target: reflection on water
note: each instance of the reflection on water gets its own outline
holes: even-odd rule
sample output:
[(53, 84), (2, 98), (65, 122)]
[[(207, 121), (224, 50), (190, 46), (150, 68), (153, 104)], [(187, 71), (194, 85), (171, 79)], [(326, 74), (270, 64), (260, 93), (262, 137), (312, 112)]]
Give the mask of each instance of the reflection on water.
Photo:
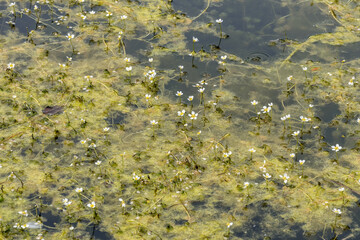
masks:
[(8, 239), (227, 239), (343, 239), (358, 238), (360, 182), (358, 166), (360, 114), (358, 87), (360, 27), (360, 6), (357, 2), (319, 0), (310, 2), (225, 0), (207, 1), (122, 1), (71, 0), (65, 1), (28, 1), (0, 2), (2, 34), (0, 38), (2, 71), (0, 85), (1, 114), (0, 130), (0, 173), (2, 185), (0, 195), (1, 238)]

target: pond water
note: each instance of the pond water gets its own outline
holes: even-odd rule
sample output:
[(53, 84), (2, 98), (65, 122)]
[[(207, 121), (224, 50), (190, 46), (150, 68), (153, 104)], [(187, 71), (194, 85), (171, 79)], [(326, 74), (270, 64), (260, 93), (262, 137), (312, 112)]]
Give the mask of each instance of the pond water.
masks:
[(0, 133), (0, 235), (2, 239), (294, 239), (360, 239), (360, 137), (359, 75), (360, 65), (360, 5), (358, 1), (326, 0), (299, 1), (283, 0), (172, 0), (115, 1), (111, 0), (60, 0), (18, 1), (0, 1), (1, 22)]

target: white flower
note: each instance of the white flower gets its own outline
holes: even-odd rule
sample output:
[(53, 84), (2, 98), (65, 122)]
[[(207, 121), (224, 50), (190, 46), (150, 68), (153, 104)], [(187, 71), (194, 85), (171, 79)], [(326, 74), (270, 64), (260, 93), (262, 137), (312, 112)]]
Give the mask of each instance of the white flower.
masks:
[(145, 97), (147, 102), (151, 97), (151, 95), (150, 94), (146, 94)]
[(127, 19), (127, 16), (126, 15), (122, 15), (120, 18), (123, 20)]
[(311, 120), (311, 118), (307, 118), (307, 117), (300, 116), (301, 121), (303, 122), (307, 122)]
[(289, 81), (293, 80), (293, 76), (291, 75), (287, 77), (288, 82)]
[(149, 58), (148, 60), (151, 64), (153, 62), (153, 58)]
[(92, 80), (93, 76), (91, 75), (87, 75), (83, 77), (87, 80), (90, 81), (91, 78)]
[(81, 187), (82, 188), (77, 188), (74, 190), (78, 193), (79, 193), (83, 192), (83, 188)]
[(334, 145), (336, 146), (331, 146), (332, 150), (336, 152), (340, 151), (342, 148), (339, 144)]
[(130, 58), (126, 58), (128, 57), (124, 58), (125, 63), (126, 62), (130, 62)]
[(227, 55), (223, 55), (225, 56), (221, 56), (221, 58), (222, 60), (226, 60), (227, 59)]
[(98, 166), (100, 165), (102, 161), (99, 160), (95, 162), (95, 165), (99, 165)]
[(96, 203), (93, 201), (90, 203), (86, 205), (90, 208), (95, 208), (96, 207)]
[(249, 182), (244, 182), (244, 188), (246, 188), (250, 185)]
[(155, 120), (151, 120), (150, 122), (151, 126), (152, 124), (153, 126), (158, 124), (159, 123)]
[(253, 148), (250, 148), (248, 151), (252, 152), (250, 153), (255, 153), (257, 151)]
[(8, 62), (7, 69), (14, 69), (15, 65), (15, 64), (10, 62), (9, 64)]
[(184, 116), (184, 115), (186, 111), (183, 109), (184, 110), (180, 111), (177, 112), (178, 116)]
[(264, 174), (263, 175), (265, 179), (270, 179), (272, 176), (268, 173)]
[(302, 165), (305, 163), (305, 160), (299, 160), (299, 164)]
[(127, 206), (126, 205), (123, 199), (121, 198), (119, 198), (120, 203), (121, 201), (121, 206), (123, 207)]
[(87, 147), (92, 148), (96, 148), (96, 144), (94, 143), (92, 143)]
[(109, 131), (110, 128), (108, 127), (104, 127), (106, 128), (103, 128), (104, 133), (105, 132)]
[(296, 131), (292, 133), (292, 136), (296, 136), (295, 137), (299, 135), (300, 133), (300, 131)]
[(291, 153), (290, 156), (292, 158), (296, 157), (295, 156), (295, 153)]
[(135, 181), (140, 180), (140, 177), (139, 176), (135, 174), (135, 171), (133, 174), (133, 178)]
[(352, 86), (355, 84), (353, 83), (357, 83), (359, 82), (355, 81), (354, 82), (355, 78), (354, 76), (349, 80), (348, 85)]
[(357, 124), (358, 122), (360, 125), (360, 118), (358, 118), (357, 120)]
[(9, 176), (7, 177), (10, 178), (15, 179), (16, 178), (16, 174), (15, 176), (14, 172), (11, 172)]
[(216, 23), (220, 23), (219, 24), (223, 22), (223, 20), (222, 19), (218, 19), (217, 18)]
[(27, 217), (28, 215), (28, 211), (26, 210), (22, 211), (17, 212), (19, 213), (19, 214)]
[(128, 72), (132, 71), (132, 66), (128, 66), (130, 67), (126, 67), (126, 71), (128, 71)]
[(112, 13), (106, 10), (106, 16), (109, 17), (113, 15)]
[(302, 67), (303, 71), (307, 71), (307, 67), (303, 66)]
[(342, 213), (340, 209), (333, 208), (335, 209), (331, 210), (335, 213), (340, 215)]
[(181, 91), (177, 91), (176, 96), (182, 96), (183, 94), (183, 92)]
[(189, 116), (191, 120), (196, 120), (198, 115), (198, 113), (195, 113), (193, 110), (190, 115), (189, 113), (188, 116)]
[(71, 205), (69, 204), (73, 203), (66, 198), (62, 199), (63, 204), (66, 206)]
[(232, 152), (230, 151), (226, 152), (223, 152), (223, 157), (226, 158), (231, 156)]
[(261, 110), (263, 113), (269, 113), (271, 110), (271, 106), (263, 106)]
[(205, 89), (206, 88), (200, 88), (199, 87), (198, 92), (203, 93)]
[[(192, 101), (194, 97), (195, 96), (190, 96), (186, 99), (189, 101)], [(360, 118), (358, 119), (359, 121), (360, 124)]]
[(283, 179), (285, 184), (286, 184), (289, 178), (289, 177), (286, 172), (284, 175), (279, 175), (281, 179), (282, 178)]
[(194, 37), (192, 38), (193, 42), (198, 42), (199, 41), (198, 38)]
[(29, 227), (29, 225), (28, 224), (24, 224), (20, 226), (22, 227), (20, 228), (25, 229)]
[(68, 40), (70, 40), (74, 38), (74, 34), (68, 33), (66, 37), (67, 37)]
[(343, 186), (342, 188), (337, 189), (341, 192), (343, 192), (345, 190)]
[(184, 66), (182, 65), (180, 65), (177, 67), (181, 70), (183, 70)]
[(233, 222), (229, 222), (231, 223), (227, 223), (227, 228), (230, 228), (233, 224)]
[(255, 106), (256, 105), (258, 104), (258, 101), (254, 100), (250, 102), (252, 103), (251, 104)]

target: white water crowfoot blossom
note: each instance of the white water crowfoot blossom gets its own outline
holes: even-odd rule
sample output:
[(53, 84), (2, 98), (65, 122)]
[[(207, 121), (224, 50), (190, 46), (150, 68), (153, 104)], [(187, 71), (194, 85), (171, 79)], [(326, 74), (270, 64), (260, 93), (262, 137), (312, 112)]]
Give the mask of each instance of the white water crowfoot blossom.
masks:
[(230, 156), (232, 155), (232, 152), (230, 151), (224, 151), (223, 154), (223, 158), (229, 158), (230, 160)]
[(334, 226), (336, 227), (337, 223), (337, 219), (341, 217), (342, 212), (341, 209), (333, 208), (332, 211), (333, 212), (336, 214), (334, 222)]
[(72, 41), (73, 38), (74, 40), (75, 36), (76, 35), (69, 33), (66, 35), (66, 37), (69, 41), (72, 48), (72, 52), (75, 53), (75, 49)]
[[(279, 119), (281, 119), (282, 122), (283, 120), (284, 126), (284, 131), (286, 128), (286, 120), (291, 118), (291, 115), (289, 114), (287, 114)], [(289, 124), (289, 125), (291, 129), (290, 122)]]
[(338, 144), (334, 145), (336, 146), (331, 146), (333, 152), (334, 150), (336, 154), (336, 159), (338, 162), (338, 153), (342, 148), (343, 147)]
[(341, 150), (342, 148), (343, 147), (338, 144), (334, 145), (336, 146), (331, 146), (332, 150), (333, 151), (337, 152)]
[(253, 153), (254, 153), (257, 151), (253, 148), (251, 148), (248, 150), (250, 153), (250, 159), (251, 161), (253, 157)]
[(271, 111), (271, 107), (269, 106), (263, 106), (261, 110), (263, 113), (269, 113)]
[(302, 172), (301, 177), (305, 176), (304, 175), (304, 168), (303, 164), (305, 163), (305, 160), (299, 160), (299, 163), (302, 169)]
[(286, 172), (284, 175), (279, 175), (281, 179), (282, 178), (284, 182), (285, 185), (287, 183), (289, 178), (290, 178)]
[(10, 62), (10, 63), (7, 64), (7, 69), (12, 70), (14, 69), (15, 65), (15, 64)]
[(199, 88), (198, 91), (200, 94), (200, 104), (204, 103), (205, 105), (204, 94), (205, 88)]
[(199, 40), (199, 39), (193, 36), (192, 38), (193, 46), (193, 50), (191, 54), (192, 54), (193, 57), (195, 53), (196, 53), (195, 50), (195, 43), (200, 41)]
[(271, 178), (272, 176), (268, 173), (264, 174), (263, 175), (263, 176), (266, 180)]
[(179, 81), (182, 81), (182, 77), (184, 73), (183, 71), (184, 67), (183, 65), (180, 65), (178, 66), (179, 70)]
[(269, 173), (265, 172), (267, 173), (263, 174), (263, 177), (265, 178), (266, 184), (267, 189), (268, 187), (268, 182), (271, 178), (272, 177)]
[(181, 104), (181, 97), (183, 94), (183, 92), (181, 91), (177, 91), (176, 96), (180, 97), (179, 98), (179, 104)]
[(26, 210), (22, 211), (19, 211), (18, 213), (23, 216), (27, 216), (26, 217), (28, 216), (28, 211)]
[(87, 204), (87, 207), (94, 209), (96, 206), (96, 204), (93, 200), (92, 202)]
[(150, 123), (152, 126), (153, 133), (151, 137), (154, 138), (156, 137), (155, 130), (157, 124), (158, 126), (158, 121), (154, 120), (151, 120)]
[(189, 114), (188, 115), (190, 118), (192, 122), (192, 127), (194, 127), (194, 120), (196, 120), (198, 115), (199, 114), (193, 111)]
[(337, 214), (340, 215), (342, 214), (342, 211), (340, 209), (334, 208), (332, 211)]

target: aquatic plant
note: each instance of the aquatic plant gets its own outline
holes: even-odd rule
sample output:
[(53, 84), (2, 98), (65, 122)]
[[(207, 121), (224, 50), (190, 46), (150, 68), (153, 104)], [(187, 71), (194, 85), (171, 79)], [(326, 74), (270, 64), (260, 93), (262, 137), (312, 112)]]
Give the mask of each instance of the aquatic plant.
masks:
[[(192, 1), (188, 11), (203, 7), (194, 17), (181, 9), (183, 3), (162, 0), (126, 1), (69, 0), (65, 1), (21, 1), (1, 3), (2, 25), (1, 47), (0, 106), (2, 117), (0, 124), (0, 172), (1, 180), (0, 203), (0, 237), (6, 239), (91, 239), (263, 239), (293, 239), (300, 236), (329, 239), (359, 236), (358, 206), (360, 177), (358, 163), (359, 143), (359, 57), (349, 52), (359, 43), (360, 5), (353, 1), (314, 0), (312, 4), (284, 1), (259, 3), (255, 8), (278, 9), (287, 14), (268, 18), (248, 17), (245, 13), (254, 3), (239, 1), (206, 1), (204, 6)], [(300, 38), (295, 30), (300, 18), (308, 17), (309, 12), (331, 22), (333, 26), (318, 25), (319, 30), (299, 30)], [(250, 54), (248, 49), (261, 48), (267, 40), (273, 56), (268, 60), (265, 54)], [(232, 21), (224, 10), (245, 9), (240, 20)]]

